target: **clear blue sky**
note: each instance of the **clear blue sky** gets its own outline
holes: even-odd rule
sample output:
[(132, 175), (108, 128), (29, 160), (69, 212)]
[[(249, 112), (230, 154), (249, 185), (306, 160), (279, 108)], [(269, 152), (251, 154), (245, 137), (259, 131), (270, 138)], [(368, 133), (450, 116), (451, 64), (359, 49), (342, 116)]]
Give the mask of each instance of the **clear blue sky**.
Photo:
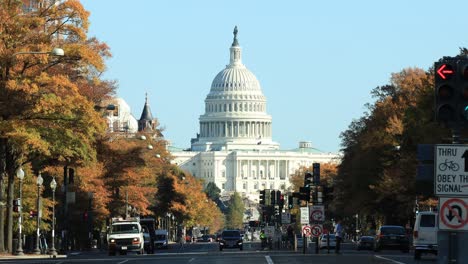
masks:
[(210, 89), (212, 80), (229, 62), (229, 48), (232, 42), (232, 32), (235, 25), (239, 28), (238, 40), (243, 50), (243, 62), (258, 78), (267, 101), (267, 112), (273, 117), (273, 140), (281, 144), (282, 149), (296, 148), (299, 141), (311, 141), (314, 147), (327, 152), (340, 151), (340, 133), (346, 130), (352, 120), (360, 118), (365, 110), (364, 104), (372, 102), (370, 91), (377, 86), (388, 84), (391, 74), (408, 67), (428, 68), (442, 56), (455, 56), (460, 47), (468, 47), (468, 1), (403, 0), (383, 1), (310, 1), (239, 0), (235, 1), (173, 0), (169, 1), (139, 0), (126, 1), (96, 0), (81, 0), (86, 10), (91, 11), (89, 37), (95, 36), (110, 46), (114, 58), (107, 61), (108, 69), (104, 78), (117, 80), (119, 84), (118, 95), (128, 102), (135, 117), (139, 119), (147, 91), (152, 112), (165, 129), (164, 135), (174, 146), (187, 148), (199, 129), (198, 118), (204, 111), (204, 100)]

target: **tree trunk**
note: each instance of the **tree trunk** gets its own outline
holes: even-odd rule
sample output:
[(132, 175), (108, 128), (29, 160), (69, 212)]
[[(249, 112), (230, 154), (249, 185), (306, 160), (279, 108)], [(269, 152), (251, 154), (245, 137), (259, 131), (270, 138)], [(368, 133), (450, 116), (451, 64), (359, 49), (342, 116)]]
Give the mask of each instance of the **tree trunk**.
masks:
[(5, 229), (5, 211), (4, 192), (4, 186), (5, 180), (4, 180), (6, 176), (4, 172), (0, 172), (0, 252), (5, 252), (5, 235), (4, 237)]
[(8, 252), (13, 252), (12, 249), (13, 229), (13, 209), (14, 189), (14, 176), (13, 175), (10, 171), (8, 174), (7, 199), (7, 248), (6, 248)]
[(7, 239), (6, 248), (7, 252), (12, 252), (13, 226), (13, 210), (14, 188), (14, 182), (16, 171), (18, 167), (19, 158), (12, 145), (7, 142), (6, 147), (5, 159), (6, 163), (6, 173), (8, 178), (7, 187), (7, 224), (6, 222), (7, 230)]
[(5, 188), (6, 166), (6, 139), (4, 138), (0, 138), (0, 252), (5, 252), (5, 235), (4, 237), (5, 231), (5, 210), (4, 193)]

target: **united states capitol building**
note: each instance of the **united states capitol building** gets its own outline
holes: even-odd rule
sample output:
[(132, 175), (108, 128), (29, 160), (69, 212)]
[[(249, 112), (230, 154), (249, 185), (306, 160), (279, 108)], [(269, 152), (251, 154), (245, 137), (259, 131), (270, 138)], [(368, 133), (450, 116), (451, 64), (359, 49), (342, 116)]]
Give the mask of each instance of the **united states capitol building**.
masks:
[(267, 100), (262, 92), (261, 86), (255, 75), (242, 63), (242, 51), (237, 38), (237, 26), (234, 30), (234, 38), (230, 50), (230, 60), (228, 65), (215, 76), (205, 100), (205, 113), (200, 116), (199, 121), (200, 127), (196, 138), (191, 139), (191, 148), (184, 150), (169, 145), (169, 149), (175, 158), (173, 162), (205, 183), (214, 182), (221, 190), (223, 195), (229, 195), (236, 191), (253, 202), (258, 202), (259, 191), (263, 189), (278, 189), (284, 191), (288, 191), (290, 187), (290, 175), (301, 167), (308, 167), (315, 163), (339, 162), (339, 155), (335, 153), (325, 153), (313, 148), (312, 143), (307, 141), (299, 142), (297, 149), (287, 150), (281, 150), (279, 143), (273, 141), (272, 127), (272, 118), (266, 111)]

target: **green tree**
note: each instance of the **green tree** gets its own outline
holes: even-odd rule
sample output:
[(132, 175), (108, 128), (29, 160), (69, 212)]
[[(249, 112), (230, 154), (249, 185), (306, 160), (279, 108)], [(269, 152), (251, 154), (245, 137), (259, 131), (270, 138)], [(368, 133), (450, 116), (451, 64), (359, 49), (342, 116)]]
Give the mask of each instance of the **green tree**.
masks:
[(210, 199), (214, 201), (218, 201), (220, 197), (221, 190), (218, 188), (214, 182), (209, 182), (206, 186), (204, 190), (204, 191)]
[(244, 204), (241, 197), (238, 192), (234, 192), (234, 194), (232, 195), (228, 205), (228, 210), (226, 214), (226, 227), (228, 228), (239, 229), (243, 228), (243, 218), (245, 209)]

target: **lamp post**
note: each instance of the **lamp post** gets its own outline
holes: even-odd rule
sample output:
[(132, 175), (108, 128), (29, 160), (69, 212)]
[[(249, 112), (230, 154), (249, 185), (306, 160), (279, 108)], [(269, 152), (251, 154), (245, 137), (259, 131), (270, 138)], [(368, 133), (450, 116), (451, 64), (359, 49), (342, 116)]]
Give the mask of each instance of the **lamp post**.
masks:
[(43, 179), (40, 173), (39, 174), (36, 183), (37, 183), (37, 187), (38, 193), (36, 206), (37, 208), (37, 214), (36, 223), (37, 227), (36, 234), (36, 247), (33, 252), (35, 254), (41, 254), (40, 247), (39, 249), (40, 235), (40, 189), (42, 185), (43, 181)]
[(24, 255), (22, 247), (22, 184), (25, 174), (21, 167), (17, 170), (16, 175), (20, 182), (19, 183), (19, 195), (20, 203), (18, 209), (19, 214), (18, 221), (18, 231), (19, 229), (18, 236), (18, 247), (16, 253), (16, 255)]
[(51, 182), (50, 185), (50, 187), (52, 190), (53, 205), (52, 209), (52, 235), (51, 240), (52, 246), (49, 251), (49, 254), (54, 256), (58, 255), (57, 254), (55, 247), (55, 192), (57, 185), (57, 184), (54, 177)]
[(30, 54), (48, 54), (54, 56), (64, 56), (64, 52), (63, 49), (59, 48), (54, 48), (52, 51), (48, 52), (33, 52), (29, 51), (19, 52), (14, 53), (12, 56), (13, 57), (17, 55)]

